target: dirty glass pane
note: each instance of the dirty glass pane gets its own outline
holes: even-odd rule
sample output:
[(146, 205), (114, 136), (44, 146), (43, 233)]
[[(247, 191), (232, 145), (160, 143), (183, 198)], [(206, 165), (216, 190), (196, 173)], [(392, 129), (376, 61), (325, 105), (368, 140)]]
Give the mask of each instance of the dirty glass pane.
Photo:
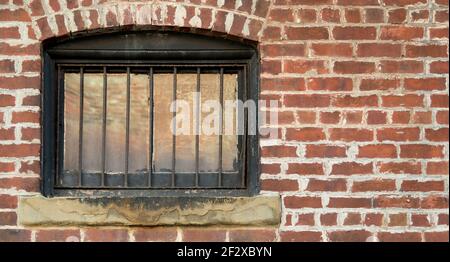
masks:
[[(222, 158), (222, 167), (223, 171), (237, 171), (238, 149), (238, 140), (236, 122), (236, 110), (237, 109), (233, 108), (228, 111), (224, 109), (224, 134), (222, 138), (222, 147), (223, 151)], [(226, 105), (225, 101), (229, 100), (228, 101), (232, 102), (237, 100), (237, 91), (238, 79), (236, 74), (224, 74), (224, 91), (223, 95), (224, 99), (224, 106)]]
[[(107, 84), (108, 88), (107, 95), (106, 140), (106, 157), (105, 168), (107, 173), (121, 173), (125, 172), (125, 161), (126, 153), (125, 155), (126, 127), (126, 91), (127, 79), (126, 74), (108, 74)], [(101, 121), (99, 121), (100, 125)]]
[(97, 173), (101, 172), (102, 164), (101, 165), (102, 143), (102, 119), (103, 105), (102, 101), (103, 91), (103, 78), (102, 74), (96, 74), (86, 73), (84, 76), (84, 88), (83, 111), (83, 124), (82, 167), (83, 173)]
[(130, 79), (130, 112), (129, 155), (129, 173), (140, 173), (148, 171), (149, 155), (149, 108), (150, 104), (149, 89), (149, 80), (148, 75), (140, 74), (131, 74)]
[(176, 172), (195, 172), (195, 137), (193, 126), (193, 99), (193, 95), (196, 90), (197, 76), (196, 74), (177, 74), (177, 108), (178, 106), (177, 115), (177, 129), (180, 133), (176, 137)]
[[(220, 106), (220, 74), (201, 74), (201, 94), (202, 110), (201, 114), (202, 128), (201, 136), (199, 138), (199, 172), (217, 172), (219, 165), (219, 134), (218, 136), (219, 119), (220, 109), (218, 112), (218, 108), (213, 106), (215, 104)], [(207, 105), (211, 102), (211, 106)]]
[(79, 139), (80, 100), (80, 74), (76, 73), (66, 73), (64, 76), (64, 97), (65, 101), (64, 108), (64, 162), (64, 172), (70, 174), (76, 174), (78, 173)]
[(173, 79), (173, 74), (154, 74), (154, 133), (153, 144), (154, 152), (153, 150), (154, 169), (156, 172), (167, 171), (171, 171), (172, 167), (172, 134), (170, 130), (172, 122), (172, 114), (170, 111), (170, 105), (172, 101)]

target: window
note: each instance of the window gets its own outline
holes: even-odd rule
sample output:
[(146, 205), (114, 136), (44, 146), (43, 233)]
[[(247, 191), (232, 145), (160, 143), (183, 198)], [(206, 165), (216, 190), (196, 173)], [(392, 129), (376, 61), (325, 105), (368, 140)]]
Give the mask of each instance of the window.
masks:
[[(235, 110), (231, 116), (225, 114), (224, 101), (258, 101), (258, 56), (254, 46), (246, 43), (186, 33), (145, 31), (137, 31), (85, 36), (45, 43), (44, 48), (43, 137), (42, 171), (43, 177), (43, 190), (45, 195), (139, 195), (148, 196), (195, 195), (219, 196), (224, 195), (252, 195), (258, 191), (259, 150), (257, 134), (248, 135), (247, 110)], [(205, 121), (213, 108), (205, 109), (203, 103), (207, 100), (218, 101), (221, 108), (217, 121)], [(218, 123), (217, 133), (206, 133), (208, 123)], [(231, 133), (224, 132), (227, 117), (235, 124)], [(184, 123), (188, 123), (187, 132), (173, 133)], [(185, 107), (183, 113), (189, 119), (180, 119), (181, 101)], [(243, 135), (238, 135), (237, 130), (244, 130)]]

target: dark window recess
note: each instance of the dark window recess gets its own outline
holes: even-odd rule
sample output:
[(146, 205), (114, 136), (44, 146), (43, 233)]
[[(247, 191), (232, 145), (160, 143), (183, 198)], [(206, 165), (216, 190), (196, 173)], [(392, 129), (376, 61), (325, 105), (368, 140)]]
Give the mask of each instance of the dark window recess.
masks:
[[(209, 99), (219, 101), (223, 105), (226, 100), (258, 100), (258, 56), (253, 46), (228, 40), (184, 33), (143, 31), (80, 37), (44, 44), (43, 141), (43, 192), (48, 195), (155, 195), (252, 195), (258, 191), (259, 151), (257, 135), (217, 134), (205, 134), (201, 132), (202, 121), (210, 113), (199, 110), (199, 103)], [(170, 103), (180, 98), (188, 105), (190, 121), (189, 134), (173, 135), (170, 129), (177, 114), (170, 111)], [(240, 117), (235, 110), (232, 119), (244, 117), (242, 129), (247, 130), (247, 110)], [(219, 130), (224, 131), (224, 111), (219, 118)], [(196, 91), (201, 97), (193, 97)]]

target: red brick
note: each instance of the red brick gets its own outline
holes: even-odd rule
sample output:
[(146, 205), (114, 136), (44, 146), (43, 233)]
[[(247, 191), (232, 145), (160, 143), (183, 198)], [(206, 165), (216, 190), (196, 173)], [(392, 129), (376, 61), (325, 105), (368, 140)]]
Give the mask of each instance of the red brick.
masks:
[(88, 242), (119, 242), (128, 241), (128, 231), (124, 229), (104, 229), (90, 228), (85, 230), (85, 235), (84, 240)]
[(265, 58), (266, 57), (270, 57), (289, 56), (304, 56), (305, 54), (305, 46), (302, 44), (268, 44), (263, 46), (262, 47), (262, 52)]
[(412, 122), (415, 124), (431, 124), (432, 122), (432, 112), (428, 111), (415, 111), (412, 117)]
[(333, 35), (336, 40), (372, 40), (376, 39), (376, 28), (374, 27), (335, 27), (333, 30)]
[(297, 117), (298, 123), (303, 124), (314, 124), (316, 121), (316, 112), (312, 111), (297, 111)]
[(447, 128), (440, 128), (438, 129), (425, 129), (425, 138), (430, 141), (439, 142), (448, 142), (449, 140), (449, 129)]
[(382, 226), (383, 224), (384, 215), (380, 213), (369, 213), (365, 215), (364, 224), (364, 225), (369, 226)]
[(365, 158), (397, 158), (397, 151), (395, 145), (389, 144), (377, 144), (373, 145), (369, 145), (359, 146), (359, 152), (358, 157)]
[(323, 43), (317, 44), (313, 43), (311, 47), (311, 49), (316, 56), (337, 57), (351, 57), (353, 53), (353, 48), (351, 44), (343, 43), (336, 43), (338, 44), (330, 43)]
[(448, 74), (449, 72), (449, 63), (447, 60), (446, 62), (440, 61), (435, 61), (430, 64), (430, 73), (443, 74)]
[(325, 138), (325, 134), (323, 129), (319, 128), (308, 128), (294, 129), (290, 128), (286, 130), (286, 140), (289, 141), (317, 141), (324, 140)]
[(427, 22), (429, 19), (429, 11), (427, 10), (418, 10), (410, 13), (412, 22)]
[(281, 168), (280, 164), (261, 164), (261, 173), (268, 174), (279, 174), (281, 172)]
[(340, 122), (341, 116), (341, 112), (337, 111), (333, 111), (335, 112), (320, 112), (320, 116), (319, 118), (321, 123), (328, 124), (336, 124)]
[(441, 10), (439, 11), (435, 11), (435, 15), (434, 15), (436, 23), (437, 22), (439, 22), (444, 23), (449, 21), (449, 15), (448, 10)]
[(396, 187), (395, 180), (387, 179), (383, 179), (379, 180), (358, 181), (353, 182), (352, 192), (375, 192), (384, 191), (395, 191)]
[(340, 13), (339, 9), (325, 8), (326, 9), (322, 9), (321, 16), (323, 21), (326, 22), (335, 23), (339, 23), (340, 21)]
[[(14, 73), (15, 71), (14, 61), (10, 60), (0, 60), (0, 73)], [(1, 100), (0, 103), (2, 102)]]
[(324, 214), (321, 214), (320, 217), (320, 222), (322, 226), (333, 226), (337, 225), (337, 213), (328, 213)]
[(431, 106), (436, 108), (439, 107), (448, 108), (449, 106), (449, 98), (448, 94), (434, 94), (432, 95), (431, 96)]
[(345, 141), (349, 142), (356, 141), (372, 141), (373, 139), (373, 131), (371, 130), (366, 129), (346, 128), (333, 128), (329, 130), (330, 136), (330, 140), (333, 141)]
[(424, 33), (424, 29), (420, 27), (416, 27), (396, 26), (386, 26), (381, 28), (381, 32), (380, 39), (383, 40), (408, 40), (419, 39), (423, 38)]
[(20, 35), (19, 28), (17, 27), (2, 27), (0, 31), (0, 39), (20, 39)]
[(438, 111), (436, 114), (436, 120), (438, 124), (447, 124), (448, 126), (449, 122), (449, 111)]
[(43, 230), (38, 230), (36, 233), (36, 241), (39, 242), (77, 242), (81, 240), (80, 234), (80, 230), (70, 229), (47, 229)]
[(297, 180), (289, 180), (285, 179), (283, 180), (269, 179), (265, 179), (261, 181), (261, 189), (267, 191), (274, 191), (278, 192), (291, 191), (298, 191), (299, 189), (299, 185)]
[(177, 237), (177, 229), (173, 227), (153, 227), (149, 228), (139, 228), (135, 229), (133, 233), (135, 240), (135, 241), (140, 242), (168, 242), (175, 241)]
[(261, 87), (262, 91), (303, 91), (307, 88), (305, 86), (305, 82), (304, 78), (288, 77), (284, 78), (263, 78), (261, 82)]
[(387, 122), (387, 113), (383, 111), (368, 111), (367, 114), (367, 124), (372, 125), (386, 124)]
[(421, 242), (421, 233), (417, 232), (403, 232), (399, 233), (385, 232), (378, 232), (378, 237), (381, 242)]
[(0, 157), (20, 157), (35, 156), (39, 156), (40, 146), (36, 144), (2, 144), (4, 145), (0, 145)]
[(429, 175), (448, 175), (449, 173), (449, 162), (447, 161), (441, 161), (439, 162), (428, 162), (426, 168), (426, 173)]
[(411, 94), (407, 95), (392, 95), (382, 96), (382, 106), (389, 107), (423, 107), (424, 101), (424, 97), (421, 95), (416, 95)]
[(297, 152), (296, 154), (297, 147), (293, 146), (273, 145), (275, 146), (266, 146), (262, 147), (262, 157), (297, 157)]
[(389, 10), (388, 15), (388, 22), (391, 24), (401, 24), (405, 22), (406, 18), (406, 13), (407, 15), (406, 9), (400, 8), (396, 9)]
[(298, 214), (297, 219), (297, 223), (294, 225), (299, 226), (314, 226), (315, 223), (314, 218), (314, 214), (312, 213), (308, 213), (306, 214)]
[(313, 95), (293, 94), (286, 94), (288, 95), (284, 95), (284, 105), (287, 107), (298, 107), (302, 108), (323, 107), (328, 107), (330, 104), (330, 96), (326, 95), (317, 94)]
[(447, 29), (448, 28), (430, 28), (429, 30), (430, 34), (430, 38), (433, 39), (449, 39), (449, 33)]
[(0, 212), (0, 225), (11, 226), (16, 226), (17, 224), (17, 216), (16, 212)]
[(366, 23), (383, 23), (384, 21), (384, 10), (379, 8), (369, 8), (371, 9), (366, 9), (365, 20)]
[(315, 192), (345, 192), (347, 189), (347, 183), (346, 179), (330, 179), (326, 180), (310, 179), (306, 190), (308, 191)]
[(22, 123), (26, 122), (33, 123), (39, 123), (39, 113), (37, 112), (13, 112), (12, 115), (12, 123)]
[(224, 242), (225, 240), (226, 235), (226, 231), (221, 229), (211, 229), (191, 228), (185, 228), (187, 229), (183, 229), (182, 235), (182, 241), (187, 242)]
[(403, 180), (401, 187), (401, 191), (410, 192), (421, 191), (419, 192), (440, 191), (444, 191), (444, 182), (442, 181), (425, 181), (409, 180), (405, 180), (404, 182)]
[(388, 226), (394, 227), (399, 226), (406, 226), (407, 224), (407, 214), (403, 213), (399, 213), (397, 214), (390, 214), (389, 217), (389, 221)]
[(299, 60), (285, 60), (283, 64), (284, 64), (283, 72), (287, 73), (291, 73), (304, 74), (310, 72), (314, 72), (318, 74), (323, 74), (328, 73), (328, 70), (325, 61), (321, 61)]
[(290, 196), (285, 196), (284, 199), (284, 203), (286, 208), (291, 208), (295, 209), (302, 208), (322, 208), (322, 204), (321, 199), (320, 197), (310, 197)]
[(288, 22), (294, 22), (294, 14), (292, 9), (286, 9), (272, 8), (269, 13), (268, 19), (278, 22), (283, 22), (281, 23)]
[(425, 232), (424, 235), (425, 242), (449, 242), (449, 231), (444, 231), (440, 232)]
[(449, 214), (439, 214), (438, 217), (438, 225), (447, 225), (448, 227), (449, 223)]
[(266, 73), (275, 75), (281, 73), (281, 70), (282, 66), (281, 61), (277, 60), (263, 60), (261, 65), (261, 69), (262, 73)]
[(371, 163), (366, 164), (362, 164), (353, 162), (343, 162), (345, 163), (334, 164), (332, 168), (331, 175), (345, 175), (372, 174), (373, 172), (373, 167)]
[(337, 3), (338, 5), (349, 6), (378, 6), (379, 4), (377, 0), (338, 0)]
[(0, 229), (0, 242), (27, 242), (31, 241), (31, 230), (21, 229)]
[[(15, 170), (15, 164), (14, 162), (10, 162), (4, 163), (6, 162), (0, 162), (0, 173), (5, 173), (14, 172)], [(4, 140), (2, 136), (2, 141), (6, 140), (5, 138)], [(0, 131), (1, 133), (1, 128)]]
[(422, 199), (420, 204), (422, 209), (447, 209), (447, 211), (449, 207), (448, 202), (448, 194), (445, 196), (433, 195), (426, 197)]
[(303, 9), (298, 10), (297, 15), (300, 19), (302, 23), (312, 23), (316, 22), (317, 18), (316, 10), (312, 9), (305, 9), (301, 8)]
[(405, 89), (414, 91), (419, 90), (429, 91), (436, 90), (444, 90), (446, 87), (446, 82), (445, 78), (423, 78), (419, 79), (411, 78), (406, 78), (405, 81), (404, 86), (405, 84)]
[(375, 208), (419, 208), (420, 206), (420, 201), (418, 198), (406, 196), (376, 196), (373, 204)]
[(321, 91), (325, 90), (330, 91), (351, 91), (353, 88), (353, 83), (351, 78), (309, 78), (307, 81), (307, 89), (312, 90), (317, 90)]
[(363, 107), (374, 106), (378, 106), (378, 98), (376, 95), (362, 96), (345, 95), (343, 96), (338, 96), (333, 98), (332, 105), (333, 105), (337, 107)]
[(24, 60), (22, 63), (22, 72), (40, 72), (41, 68), (41, 61), (39, 60)]
[(387, 61), (385, 60), (380, 63), (382, 73), (423, 73), (424, 71), (424, 67), (423, 62), (419, 61), (406, 60), (400, 61)]
[(6, 94), (0, 94), (0, 107), (8, 107), (15, 106), (15, 96)]
[(358, 9), (346, 9), (345, 12), (345, 17), (347, 22), (350, 23), (360, 23), (361, 21), (362, 16), (360, 10)]
[[(38, 89), (40, 88), (40, 78), (38, 77), (17, 76), (16, 76), (14, 77), (0, 77), (0, 89), (23, 89), (27, 88)], [(0, 49), (1, 51), (1, 46)]]
[(357, 51), (357, 55), (360, 57), (400, 57), (401, 55), (401, 45), (399, 44), (376, 43), (359, 43), (358, 46)]
[(427, 2), (427, 0), (383, 0), (383, 3), (388, 6), (404, 6), (420, 4), (426, 4)]
[(242, 229), (238, 230), (230, 230), (229, 233), (229, 238), (231, 242), (271, 242), (275, 241), (276, 237), (275, 230), (267, 229)]
[(305, 156), (308, 158), (313, 158), (315, 157), (322, 158), (346, 157), (346, 148), (343, 146), (336, 146), (324, 144), (322, 145), (306, 145), (306, 151)]
[(362, 79), (361, 82), (359, 89), (360, 88), (361, 91), (384, 90), (388, 90), (397, 89), (400, 85), (400, 81), (397, 79)]
[(363, 112), (361, 111), (346, 111), (344, 115), (344, 120), (343, 122), (347, 124), (361, 124), (362, 122)]
[(406, 145), (400, 145), (400, 157), (403, 158), (441, 158), (444, 156), (443, 153), (443, 147), (439, 145), (439, 146), (420, 144), (408, 144)]
[(0, 22), (10, 22), (8, 21), (17, 22), (31, 22), (31, 19), (28, 13), (28, 12), (23, 9), (10, 10), (8, 9), (0, 9)]
[(39, 178), (33, 177), (10, 177), (8, 178), (0, 178), (0, 189), (10, 189), (23, 190), (27, 192), (39, 192), (40, 189), (40, 185)]
[(410, 112), (408, 111), (394, 111), (392, 115), (392, 123), (395, 124), (408, 124), (410, 121)]
[(382, 162), (384, 163), (379, 163), (378, 165), (380, 172), (381, 173), (402, 174), (421, 174), (421, 163), (419, 162)]
[(375, 72), (375, 63), (371, 62), (350, 61), (338, 61), (334, 63), (334, 71), (335, 73), (344, 74), (362, 74), (371, 73)]
[(362, 219), (361, 214), (357, 213), (347, 213), (345, 218), (344, 221), (343, 225), (360, 225), (362, 221)]
[(288, 165), (287, 174), (311, 175), (323, 175), (324, 173), (322, 164), (318, 163), (289, 163)]
[(406, 48), (406, 56), (409, 57), (415, 57), (413, 58), (422, 57), (433, 57), (437, 58), (440, 57), (446, 58), (448, 57), (447, 50), (447, 46), (445, 45), (407, 45)]
[(364, 242), (373, 234), (369, 232), (364, 230), (350, 230), (348, 231), (337, 231), (327, 232), (329, 240), (333, 242)]
[(369, 208), (372, 206), (370, 198), (355, 198), (335, 197), (330, 197), (330, 199), (327, 207), (332, 208)]
[(282, 231), (284, 232), (280, 232), (280, 240), (283, 242), (317, 242), (322, 241), (322, 233), (318, 231)]
[(11, 209), (13, 209), (17, 208), (17, 204), (18, 200), (17, 196), (8, 195), (4, 194), (0, 194), (0, 208)]
[(289, 40), (324, 40), (329, 39), (328, 29), (325, 27), (286, 27), (285, 29), (286, 35)]
[(377, 132), (377, 140), (380, 141), (418, 141), (420, 137), (420, 129), (415, 127), (410, 127), (412, 128), (386, 128), (378, 129)]
[(431, 225), (429, 220), (428, 215), (422, 214), (412, 214), (411, 217), (411, 225), (417, 227), (430, 227)]

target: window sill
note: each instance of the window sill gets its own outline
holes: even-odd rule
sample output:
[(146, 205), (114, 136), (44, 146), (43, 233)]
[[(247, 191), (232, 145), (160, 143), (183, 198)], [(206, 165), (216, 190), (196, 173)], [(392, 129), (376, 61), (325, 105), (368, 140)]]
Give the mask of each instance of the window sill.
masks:
[(130, 198), (112, 197), (63, 197), (47, 198), (39, 196), (21, 197), (19, 201), (18, 215), (19, 223), (25, 226), (126, 226), (189, 225), (249, 225), (253, 226), (278, 225), (281, 219), (281, 200), (279, 196), (233, 197), (137, 197)]

